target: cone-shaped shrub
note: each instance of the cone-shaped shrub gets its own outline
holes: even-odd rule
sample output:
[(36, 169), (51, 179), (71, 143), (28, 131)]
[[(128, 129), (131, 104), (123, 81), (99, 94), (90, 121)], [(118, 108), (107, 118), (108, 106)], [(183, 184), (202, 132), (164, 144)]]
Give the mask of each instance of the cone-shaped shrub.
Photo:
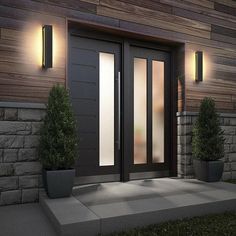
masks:
[(194, 126), (193, 131), (192, 149), (193, 157), (199, 159), (206, 161), (211, 161), (221, 159), (224, 155), (224, 142), (223, 131), (221, 130), (219, 117), (216, 111), (214, 99), (210, 98), (204, 98), (201, 103), (199, 114), (198, 118)]
[(39, 156), (41, 161), (44, 168), (48, 170), (53, 170), (70, 169), (74, 165), (74, 161), (76, 156), (77, 143), (76, 130), (76, 124), (71, 105), (69, 98), (68, 92), (63, 86), (55, 85), (51, 90), (49, 95), (45, 118), (41, 129), (41, 133), (39, 149)]

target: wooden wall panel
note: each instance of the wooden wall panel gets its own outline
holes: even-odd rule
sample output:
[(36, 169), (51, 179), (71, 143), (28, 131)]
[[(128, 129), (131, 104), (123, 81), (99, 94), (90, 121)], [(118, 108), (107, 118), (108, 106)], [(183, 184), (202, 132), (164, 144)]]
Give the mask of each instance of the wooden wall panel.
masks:
[[(232, 0), (122, 0), (69, 0), (65, 1), (55, 0), (1, 0), (0, 5), (0, 101), (22, 101), (45, 102), (51, 87), (57, 83), (65, 84), (66, 76), (66, 22), (67, 18), (92, 22), (113, 27), (143, 35), (148, 39), (164, 42), (174, 42), (181, 43), (181, 59), (185, 67), (177, 70), (179, 76), (184, 76), (184, 84), (178, 86), (179, 96), (178, 104), (181, 110), (194, 111), (198, 110), (201, 99), (206, 96), (214, 97), (219, 110), (227, 112), (236, 112), (236, 6), (236, 2)], [(35, 53), (38, 46), (35, 42), (36, 27), (40, 27), (44, 24), (50, 24), (54, 26), (57, 48), (55, 52), (55, 60), (54, 67), (46, 71), (41, 69)], [(194, 54), (195, 50), (202, 50), (204, 54), (204, 81), (198, 84), (194, 83)]]

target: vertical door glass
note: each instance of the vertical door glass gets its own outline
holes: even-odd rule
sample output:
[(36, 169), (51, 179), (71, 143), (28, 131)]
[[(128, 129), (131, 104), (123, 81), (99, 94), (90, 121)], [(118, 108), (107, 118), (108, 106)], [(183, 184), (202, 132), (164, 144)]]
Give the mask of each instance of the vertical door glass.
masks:
[(146, 116), (147, 102), (147, 60), (145, 59), (138, 58), (134, 58), (134, 164), (142, 164), (147, 162), (146, 131), (146, 120), (147, 114)]
[(152, 159), (153, 163), (157, 163), (164, 162), (164, 62), (160, 61), (154, 61), (153, 59), (152, 64)]
[(99, 56), (99, 162), (100, 166), (105, 166), (114, 165), (114, 54), (106, 53), (101, 53), (100, 51)]

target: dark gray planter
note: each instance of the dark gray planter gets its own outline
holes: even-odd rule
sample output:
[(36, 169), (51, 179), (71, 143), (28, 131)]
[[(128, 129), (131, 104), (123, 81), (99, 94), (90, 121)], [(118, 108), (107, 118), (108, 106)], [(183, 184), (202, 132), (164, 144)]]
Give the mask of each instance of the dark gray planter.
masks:
[(74, 182), (75, 172), (75, 170), (74, 169), (71, 169), (67, 170), (43, 170), (43, 182), (48, 195), (51, 198), (57, 198), (68, 197), (71, 195)]
[(204, 161), (196, 159), (194, 159), (193, 162), (194, 171), (195, 173), (195, 177), (199, 180), (207, 182), (216, 182), (220, 180), (222, 176), (224, 166), (224, 162), (220, 161), (221, 160), (213, 161)]

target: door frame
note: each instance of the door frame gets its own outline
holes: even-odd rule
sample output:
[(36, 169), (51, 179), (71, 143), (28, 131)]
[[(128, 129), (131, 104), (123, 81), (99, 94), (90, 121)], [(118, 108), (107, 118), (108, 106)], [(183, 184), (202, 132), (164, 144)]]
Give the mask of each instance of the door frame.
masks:
[[(132, 131), (130, 125), (130, 116), (131, 118), (130, 109), (132, 100), (127, 100), (124, 104), (123, 98), (128, 96), (129, 91), (125, 88), (132, 86), (130, 79), (130, 47), (132, 46), (168, 52), (170, 55), (170, 62), (171, 66), (170, 77), (170, 121), (171, 125), (170, 130), (171, 135), (170, 140), (169, 177), (173, 177), (177, 176), (177, 119), (176, 115), (177, 109), (177, 84), (178, 82), (176, 78), (177, 71), (176, 64), (177, 66), (178, 46), (180, 45), (170, 44), (168, 46), (168, 42), (164, 43), (157, 39), (145, 38), (145, 41), (139, 39), (139, 37), (135, 34), (124, 32), (121, 30), (115, 30), (111, 27), (104, 27), (104, 25), (94, 24), (91, 23), (87, 24), (83, 21), (75, 21), (67, 18), (67, 46), (69, 41), (68, 39), (71, 32), (75, 35), (100, 40), (108, 41), (121, 44), (121, 63), (122, 61), (121, 70), (121, 107), (122, 105), (121, 114), (121, 154), (121, 181), (129, 181), (130, 179), (143, 178), (148, 178), (157, 177), (151, 169), (145, 176), (145, 172), (141, 172), (136, 175), (130, 176), (130, 169), (131, 163), (130, 163), (132, 152), (127, 140), (131, 140)], [(66, 86), (68, 86), (68, 68), (66, 70)], [(68, 52), (67, 54), (67, 63), (68, 61)], [(65, 65), (68, 67), (68, 63)]]

